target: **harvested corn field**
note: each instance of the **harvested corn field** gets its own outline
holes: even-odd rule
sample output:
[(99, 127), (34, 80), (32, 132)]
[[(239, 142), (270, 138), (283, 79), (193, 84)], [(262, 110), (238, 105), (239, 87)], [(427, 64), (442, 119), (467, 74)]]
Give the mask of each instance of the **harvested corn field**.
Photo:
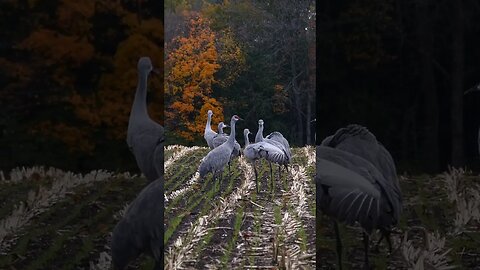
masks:
[(201, 160), (209, 151), (206, 147), (198, 147), (169, 146), (165, 154), (166, 173), (165, 194), (165, 269), (315, 269), (315, 191), (313, 179), (315, 167), (315, 152), (313, 147), (292, 148), (293, 159), (288, 171), (282, 169), (280, 175), (276, 164), (273, 169), (274, 182), (271, 181), (270, 168), (266, 162), (257, 165), (259, 192), (256, 192), (255, 179), (253, 167), (242, 157), (236, 159), (232, 162), (230, 172), (226, 167), (221, 181), (212, 179), (211, 174), (201, 180), (197, 170)]

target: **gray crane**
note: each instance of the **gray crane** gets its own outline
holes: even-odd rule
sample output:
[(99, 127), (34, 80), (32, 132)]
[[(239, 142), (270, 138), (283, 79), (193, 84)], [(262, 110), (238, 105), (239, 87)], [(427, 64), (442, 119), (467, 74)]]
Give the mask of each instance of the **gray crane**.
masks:
[[(245, 146), (243, 152), (246, 159), (253, 163), (254, 170), (255, 174), (256, 188), (258, 194), (258, 176), (256, 168), (256, 161), (262, 158), (266, 159), (269, 162), (271, 175), (271, 184), (273, 190), (273, 171), (271, 163), (275, 163), (280, 165), (284, 165), (288, 163), (289, 159), (284, 149), (264, 141), (257, 142), (252, 144), (250, 144), (248, 135), (251, 134), (249, 129), (244, 129)], [(280, 173), (280, 166), (279, 168), (279, 175)]]
[[(263, 136), (264, 122), (261, 118), (258, 122), (259, 126), (255, 139), (255, 143), (262, 142), (266, 142), (284, 150), (287, 156), (288, 160), (284, 165), (287, 171), (288, 171), (287, 163), (288, 164), (289, 164), (292, 156), (291, 153), (290, 147), (288, 142), (280, 132), (275, 131), (271, 133), (266, 137), (264, 138)], [(281, 178), (281, 168), (279, 168), (279, 173)]]
[[(478, 84), (464, 92), (464, 96), (465, 95), (472, 92), (479, 92), (480, 90), (480, 83)], [(480, 155), (480, 129), (479, 127), (478, 134), (477, 142), (478, 144), (478, 149)]]
[(369, 267), (368, 253), (369, 245), (369, 236), (373, 230), (378, 229), (382, 232), (382, 239), (385, 235), (391, 252), (391, 243), (389, 237), (390, 229), (398, 223), (402, 209), (402, 197), (396, 173), (395, 165), (393, 159), (389, 153), (366, 128), (358, 125), (350, 125), (345, 128), (340, 129), (332, 136), (327, 137), (317, 149), (316, 178), (316, 190), (318, 198), (318, 210), (335, 219), (334, 226), (337, 242), (337, 255), (339, 268), (341, 269), (341, 258), (342, 248), (337, 221), (352, 225), (357, 221), (364, 230), (363, 237), (365, 252), (365, 267)]
[(223, 123), (225, 122), (220, 122), (218, 125), (217, 129), (218, 133), (217, 135), (220, 134), (224, 134), (224, 133), (223, 129), (230, 126), (227, 125)]
[(123, 218), (118, 222), (113, 231), (111, 245), (112, 261), (114, 268), (122, 270), (127, 267), (128, 263), (136, 258), (142, 253), (152, 256), (155, 260), (155, 270), (163, 269), (163, 265), (164, 241), (163, 237), (164, 233), (164, 213), (163, 176), (151, 183), (142, 190), (133, 202), (129, 205)]
[(213, 113), (211, 110), (208, 110), (207, 115), (207, 122), (205, 128), (204, 135), (205, 141), (206, 139), (207, 145), (211, 148), (209, 149), (213, 149), (215, 148), (213, 144), (213, 138), (218, 134), (212, 130), (211, 127), (211, 120)]
[[(218, 147), (224, 143), (228, 140), (229, 136), (224, 133), (223, 130), (224, 127), (228, 127), (228, 125), (226, 125), (222, 122), (220, 122), (218, 126), (218, 134), (214, 136), (212, 141), (214, 148)], [(228, 163), (228, 167), (230, 173), (230, 168), (231, 162), (234, 158), (240, 156), (241, 152), (240, 151), (240, 146), (236, 139), (235, 142), (234, 149), (231, 155), (230, 161)]]
[(152, 64), (149, 57), (140, 57), (137, 67), (138, 71), (138, 84), (129, 119), (127, 134), (127, 143), (131, 151), (134, 155), (139, 168), (149, 181), (153, 181), (163, 174), (163, 148), (162, 143), (164, 140), (164, 128), (149, 117), (146, 104), (147, 90), (147, 81), (149, 73), (153, 70)]
[(235, 146), (235, 126), (237, 121), (242, 119), (236, 115), (233, 115), (230, 122), (231, 129), (231, 133), (227, 141), (221, 145), (211, 150), (200, 164), (199, 169), (200, 177), (203, 179), (210, 171), (213, 175), (214, 179), (220, 177), (220, 185), (222, 178), (223, 170), (225, 166), (230, 160), (233, 151)]

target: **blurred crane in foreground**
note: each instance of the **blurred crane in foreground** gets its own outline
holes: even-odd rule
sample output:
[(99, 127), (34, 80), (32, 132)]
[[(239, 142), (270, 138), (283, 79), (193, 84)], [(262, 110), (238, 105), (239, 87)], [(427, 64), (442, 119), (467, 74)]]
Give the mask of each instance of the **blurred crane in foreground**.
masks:
[(131, 151), (134, 155), (138, 166), (140, 170), (146, 177), (149, 181), (153, 181), (159, 178), (164, 173), (163, 162), (163, 154), (164, 128), (150, 118), (148, 114), (146, 101), (147, 93), (147, 82), (148, 76), (153, 69), (151, 61), (149, 57), (141, 57), (138, 62), (137, 68), (138, 72), (138, 84), (129, 119), (127, 134), (127, 143)]
[(327, 137), (317, 148), (316, 179), (316, 193), (318, 197), (318, 211), (334, 218), (334, 226), (337, 242), (337, 255), (339, 269), (342, 269), (342, 246), (339, 233), (338, 222), (343, 222), (349, 225), (358, 222), (363, 229), (363, 240), (365, 252), (365, 269), (369, 268), (368, 252), (369, 248), (369, 236), (375, 229), (379, 229), (387, 242), (391, 252), (391, 244), (389, 235), (392, 227), (398, 224), (402, 208), (402, 197), (393, 160), (389, 153), (366, 128), (358, 125), (350, 125), (345, 128), (341, 128), (334, 135)]

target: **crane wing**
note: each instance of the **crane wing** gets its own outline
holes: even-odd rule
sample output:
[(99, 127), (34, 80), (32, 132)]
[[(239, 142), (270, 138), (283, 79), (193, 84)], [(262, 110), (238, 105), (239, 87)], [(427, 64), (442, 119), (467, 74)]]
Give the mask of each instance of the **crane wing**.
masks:
[(228, 136), (224, 134), (218, 134), (214, 136), (212, 140), (212, 143), (214, 147), (215, 148), (221, 145), (227, 141), (228, 140)]
[(282, 144), (283, 145), (288, 156), (291, 157), (291, 152), (290, 147), (288, 142), (283, 135), (279, 132), (276, 131), (271, 133), (265, 138), (269, 139), (274, 140)]
[(368, 129), (360, 125), (352, 124), (340, 129), (332, 136), (324, 140), (327, 145), (334, 148), (348, 152), (363, 158), (373, 164), (383, 176), (377, 180), (382, 188), (391, 206), (396, 219), (398, 220), (401, 211), (402, 203), (402, 198), (394, 162), (392, 157), (388, 151), (376, 138)]

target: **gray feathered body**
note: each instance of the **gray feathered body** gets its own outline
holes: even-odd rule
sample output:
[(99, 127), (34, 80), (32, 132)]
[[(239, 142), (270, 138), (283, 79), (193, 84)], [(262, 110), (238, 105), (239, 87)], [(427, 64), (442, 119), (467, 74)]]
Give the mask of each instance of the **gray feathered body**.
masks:
[(164, 131), (162, 126), (150, 119), (146, 119), (131, 117), (128, 128), (127, 135), (127, 143), (132, 153), (134, 154), (136, 162), (140, 170), (146, 177), (149, 181), (153, 181), (162, 175), (164, 170), (163, 165), (163, 153)]
[(224, 143), (218, 147), (211, 150), (200, 164), (199, 169), (200, 176), (201, 178), (205, 177), (208, 172), (212, 172), (213, 174), (222, 173), (224, 168), (229, 162), (234, 148), (227, 143)]
[(246, 146), (243, 152), (245, 157), (250, 161), (254, 161), (259, 159), (264, 158), (268, 161), (281, 165), (289, 164), (289, 159), (285, 151), (281, 148), (264, 141), (256, 143), (250, 144)]
[(136, 198), (129, 206), (124, 216), (118, 223), (113, 230), (111, 246), (112, 258), (113, 265), (118, 269), (125, 269), (129, 262), (133, 260), (143, 253), (153, 256), (155, 260), (155, 269), (162, 269), (163, 265), (163, 217), (164, 213), (163, 196), (163, 178), (159, 178), (151, 183), (142, 190)]
[(277, 131), (271, 133), (265, 138), (267, 139), (276, 141), (282, 144), (286, 153), (287, 154), (289, 159), (291, 159), (291, 150), (288, 142), (283, 135), (279, 132), (275, 132)]
[(226, 142), (215, 148), (210, 151), (200, 164), (199, 169), (200, 177), (204, 178), (208, 172), (212, 172), (214, 174), (214, 178), (218, 174), (222, 174), (225, 166), (230, 160), (235, 144), (235, 124), (239, 117), (235, 115), (232, 117), (230, 125), (232, 130), (231, 135)]
[[(221, 133), (223, 134), (218, 134), (215, 136), (214, 137), (212, 142), (214, 147), (215, 148), (221, 145), (227, 141), (229, 137), (228, 135)], [(235, 143), (231, 158), (231, 160), (235, 157), (241, 156), (240, 155), (240, 148), (241, 148), (238, 142), (235, 139)]]
[(211, 119), (213, 114), (209, 109), (207, 117), (207, 122), (204, 131), (204, 138), (206, 141), (210, 149), (213, 149), (214, 147), (213, 142), (213, 138), (218, 134), (212, 130), (211, 127)]
[(129, 148), (134, 155), (138, 166), (140, 170), (146, 177), (149, 181), (153, 181), (157, 179), (162, 175), (164, 170), (163, 165), (163, 152), (164, 130), (162, 126), (151, 119), (148, 114), (146, 102), (147, 92), (147, 79), (153, 67), (150, 58), (146, 57), (141, 57), (138, 62), (138, 83), (130, 114), (127, 133), (127, 143)]
[(394, 164), (391, 156), (387, 151), (366, 128), (358, 125), (350, 125), (345, 128), (339, 129), (333, 136), (327, 137), (317, 149), (317, 193), (319, 197), (319, 207), (323, 212), (349, 224), (358, 221), (365, 230), (369, 232), (376, 228), (388, 228), (398, 223), (402, 205), (402, 198)]
[(204, 135), (204, 139), (206, 140), (207, 144), (211, 150), (212, 149), (214, 148), (213, 142), (213, 138), (217, 135), (217, 133), (210, 129), (211, 130), (205, 130)]

